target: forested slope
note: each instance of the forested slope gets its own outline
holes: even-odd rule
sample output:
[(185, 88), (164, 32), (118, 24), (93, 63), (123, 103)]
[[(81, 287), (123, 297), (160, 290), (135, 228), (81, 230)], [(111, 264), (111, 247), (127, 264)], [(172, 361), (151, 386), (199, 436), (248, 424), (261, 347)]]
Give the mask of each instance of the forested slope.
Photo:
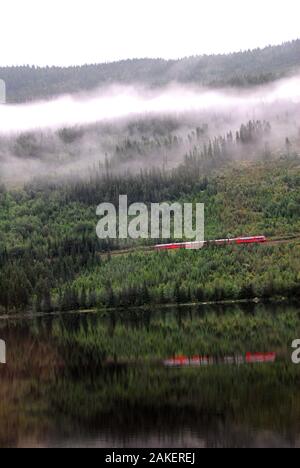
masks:
[(182, 83), (194, 83), (199, 85), (216, 86), (249, 86), (265, 83), (298, 72), (300, 67), (300, 39), (280, 46), (270, 46), (266, 48), (226, 55), (199, 56), (186, 58), (179, 60), (143, 59), (127, 60), (113, 63), (63, 68), (56, 67), (40, 68), (29, 66), (0, 68), (0, 78), (5, 80), (7, 85), (7, 98), (9, 102), (21, 102), (54, 96), (64, 93), (69, 93), (90, 90), (102, 85), (108, 85), (112, 83), (133, 84), (139, 83), (151, 86), (161, 86), (174, 81)]
[[(98, 220), (96, 213), (100, 183), (93, 192), (89, 191), (89, 197), (83, 197), (86, 187), (77, 185), (75, 193), (73, 186), (49, 186), (43, 190), (39, 187), (28, 186), (22, 191), (2, 191), (0, 198), (0, 307), (7, 310), (22, 310), (32, 308), (45, 311), (64, 310), (101, 306), (123, 306), (170, 302), (179, 303), (193, 301), (235, 299), (286, 297), (293, 299), (299, 296), (300, 279), (299, 275), (300, 267), (299, 244), (295, 242), (271, 246), (220, 248), (211, 247), (200, 252), (160, 253), (138, 253), (117, 257), (107, 256), (107, 252), (122, 247), (114, 242), (98, 241), (95, 231)], [(184, 185), (181, 180), (174, 177), (169, 199), (175, 200), (176, 188), (178, 201), (204, 202), (206, 207), (206, 238), (211, 239), (232, 235), (265, 235), (271, 238), (300, 235), (300, 223), (299, 158), (295, 156), (276, 161), (235, 164), (195, 183), (195, 179), (186, 176)], [(154, 175), (139, 174), (130, 178), (131, 189), (137, 199), (150, 202), (156, 198), (156, 182), (167, 184), (169, 175), (162, 173)], [(143, 188), (148, 177), (151, 182), (146, 193)], [(116, 191), (122, 193), (122, 186), (115, 186)], [(82, 195), (82, 201), (78, 196), (79, 191)]]

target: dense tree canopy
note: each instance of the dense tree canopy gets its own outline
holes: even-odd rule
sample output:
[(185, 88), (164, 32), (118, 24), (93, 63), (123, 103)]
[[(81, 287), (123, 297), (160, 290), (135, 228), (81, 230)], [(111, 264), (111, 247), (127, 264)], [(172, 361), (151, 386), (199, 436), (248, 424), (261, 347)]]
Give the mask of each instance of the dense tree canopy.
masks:
[(254, 248), (208, 248), (196, 253), (188, 252), (173, 254), (139, 252), (115, 256), (114, 251), (141, 245), (141, 241), (99, 241), (95, 231), (97, 222), (96, 205), (104, 200), (116, 201), (119, 194), (128, 193), (129, 201), (190, 201), (206, 203), (206, 239), (264, 234), (270, 238), (297, 236), (300, 232), (299, 158), (290, 157), (281, 160), (251, 163), (225, 168), (214, 176), (202, 177), (195, 169), (189, 170), (190, 160), (185, 162), (178, 173), (145, 173), (114, 178), (95, 180), (95, 184), (73, 184), (41, 186), (28, 186), (22, 191), (2, 191), (0, 202), (0, 306), (7, 310), (34, 308), (38, 310), (65, 310), (103, 306), (112, 307), (172, 302), (181, 303), (209, 300), (268, 298), (279, 296), (294, 298), (299, 296), (299, 247), (296, 243)]

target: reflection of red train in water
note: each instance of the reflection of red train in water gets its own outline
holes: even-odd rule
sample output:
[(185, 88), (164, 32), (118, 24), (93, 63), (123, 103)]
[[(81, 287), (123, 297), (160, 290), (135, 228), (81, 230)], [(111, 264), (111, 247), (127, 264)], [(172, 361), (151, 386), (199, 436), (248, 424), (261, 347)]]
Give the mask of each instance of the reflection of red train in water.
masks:
[(274, 363), (276, 360), (276, 353), (270, 353), (246, 353), (246, 355), (239, 355), (219, 357), (206, 356), (202, 356), (198, 355), (197, 356), (189, 357), (181, 355), (168, 359), (163, 362), (166, 367), (201, 367), (217, 365), (238, 365), (245, 364), (268, 363)]
[(219, 246), (226, 245), (231, 245), (254, 244), (259, 244), (268, 242), (266, 236), (253, 236), (251, 237), (244, 237), (232, 238), (199, 242), (200, 241), (194, 242), (173, 243), (167, 244), (161, 244), (155, 246), (156, 250), (175, 250), (180, 249), (193, 250), (197, 250), (203, 248), (204, 246), (215, 245)]
[(276, 354), (274, 353), (247, 353), (246, 356), (246, 363), (250, 363), (248, 364), (255, 363), (274, 362), (275, 362), (276, 358)]

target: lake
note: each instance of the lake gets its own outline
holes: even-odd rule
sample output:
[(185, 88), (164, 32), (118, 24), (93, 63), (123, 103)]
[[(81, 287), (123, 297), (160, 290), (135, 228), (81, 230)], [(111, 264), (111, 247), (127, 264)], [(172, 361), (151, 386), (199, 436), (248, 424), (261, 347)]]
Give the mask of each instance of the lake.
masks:
[(6, 364), (0, 364), (0, 447), (86, 447), (133, 448), (280, 447), (300, 447), (300, 367), (291, 363), (291, 342), (300, 336), (300, 309), (295, 305), (244, 305), (181, 307), (114, 311), (0, 319), (0, 339), (6, 342)]

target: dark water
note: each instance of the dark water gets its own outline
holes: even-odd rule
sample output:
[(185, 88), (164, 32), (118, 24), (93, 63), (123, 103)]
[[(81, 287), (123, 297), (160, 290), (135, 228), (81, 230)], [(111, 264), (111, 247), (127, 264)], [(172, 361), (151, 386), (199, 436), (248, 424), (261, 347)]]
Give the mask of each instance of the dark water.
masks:
[[(257, 308), (251, 305), (241, 311), (234, 308), (219, 309), (190, 308), (119, 312), (102, 315), (90, 314), (72, 314), (0, 321), (0, 339), (5, 340), (7, 347), (7, 363), (0, 366), (0, 447), (149, 447), (174, 448), (219, 447), (300, 447), (300, 367), (291, 363), (290, 342), (300, 336), (299, 311), (296, 307)], [(185, 356), (188, 360), (194, 356), (209, 356), (208, 363), (201, 365), (164, 366), (164, 361), (177, 355)], [(249, 353), (276, 353), (276, 362), (250, 363), (244, 357)], [(230, 330), (217, 329), (210, 319), (211, 315), (218, 324), (224, 316), (232, 318)], [(204, 314), (209, 317), (206, 323), (202, 321)]]

